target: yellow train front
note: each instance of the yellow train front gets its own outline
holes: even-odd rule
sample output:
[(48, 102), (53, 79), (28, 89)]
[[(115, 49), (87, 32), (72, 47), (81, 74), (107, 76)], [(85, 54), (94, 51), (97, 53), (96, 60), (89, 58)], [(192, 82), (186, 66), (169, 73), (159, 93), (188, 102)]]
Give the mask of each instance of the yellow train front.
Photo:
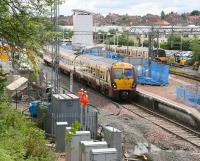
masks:
[(111, 92), (111, 97), (116, 99), (119, 100), (130, 99), (134, 97), (136, 90), (136, 73), (134, 68), (132, 64), (121, 62), (117, 62), (113, 64), (111, 68), (111, 86), (112, 88), (110, 92)]

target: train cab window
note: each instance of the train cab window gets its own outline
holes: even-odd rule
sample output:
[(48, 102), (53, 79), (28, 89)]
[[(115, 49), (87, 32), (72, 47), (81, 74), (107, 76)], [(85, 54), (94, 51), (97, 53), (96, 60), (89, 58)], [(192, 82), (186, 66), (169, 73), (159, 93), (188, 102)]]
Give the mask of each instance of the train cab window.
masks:
[(113, 71), (114, 77), (115, 79), (119, 79), (123, 78), (123, 69), (119, 68), (115, 68)]
[(125, 78), (132, 78), (133, 76), (133, 69), (124, 69), (124, 72)]

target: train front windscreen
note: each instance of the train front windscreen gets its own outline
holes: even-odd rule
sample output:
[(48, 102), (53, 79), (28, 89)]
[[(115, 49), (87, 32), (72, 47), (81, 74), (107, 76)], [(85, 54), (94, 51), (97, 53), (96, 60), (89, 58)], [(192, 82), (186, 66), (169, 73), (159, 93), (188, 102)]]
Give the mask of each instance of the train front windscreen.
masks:
[(126, 69), (120, 68), (116, 68), (113, 70), (114, 78), (115, 79), (120, 79), (129, 78), (127, 79), (132, 78), (133, 78), (133, 69)]

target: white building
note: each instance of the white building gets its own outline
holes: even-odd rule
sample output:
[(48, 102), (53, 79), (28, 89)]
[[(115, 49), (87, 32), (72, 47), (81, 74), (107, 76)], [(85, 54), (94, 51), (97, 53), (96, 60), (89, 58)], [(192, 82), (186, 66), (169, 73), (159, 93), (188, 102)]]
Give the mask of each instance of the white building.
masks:
[(75, 9), (77, 10), (73, 10), (73, 28), (74, 34), (72, 38), (72, 45), (76, 47), (85, 46), (92, 46), (93, 44), (93, 15), (92, 13), (87, 11), (81, 10)]

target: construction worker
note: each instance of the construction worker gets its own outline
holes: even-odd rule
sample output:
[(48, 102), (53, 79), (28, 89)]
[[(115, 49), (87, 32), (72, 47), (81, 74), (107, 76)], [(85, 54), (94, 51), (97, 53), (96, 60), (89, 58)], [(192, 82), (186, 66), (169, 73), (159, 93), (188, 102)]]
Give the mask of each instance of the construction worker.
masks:
[(89, 103), (89, 97), (88, 99), (87, 91), (84, 91), (83, 98), (82, 96), (83, 101), (82, 99), (83, 103), (83, 107), (87, 107)]
[(83, 107), (83, 101), (84, 89), (82, 88), (78, 91), (78, 95), (80, 99), (80, 103)]

